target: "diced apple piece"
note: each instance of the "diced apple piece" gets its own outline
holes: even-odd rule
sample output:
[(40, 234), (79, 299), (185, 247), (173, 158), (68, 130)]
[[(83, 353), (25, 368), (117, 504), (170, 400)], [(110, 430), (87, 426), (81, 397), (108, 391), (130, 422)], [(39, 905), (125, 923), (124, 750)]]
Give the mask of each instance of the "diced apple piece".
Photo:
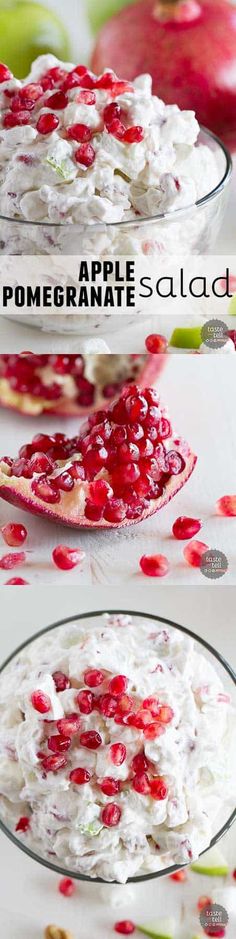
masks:
[(191, 869), (196, 872), (201, 874), (205, 874), (209, 876), (226, 876), (229, 871), (229, 867), (227, 862), (220, 849), (216, 846), (206, 852), (197, 860), (191, 864)]

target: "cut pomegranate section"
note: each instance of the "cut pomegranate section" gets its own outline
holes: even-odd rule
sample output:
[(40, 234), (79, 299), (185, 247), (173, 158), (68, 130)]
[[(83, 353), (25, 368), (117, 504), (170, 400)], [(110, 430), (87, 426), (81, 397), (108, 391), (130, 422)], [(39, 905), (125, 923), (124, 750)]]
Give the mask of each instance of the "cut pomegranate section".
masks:
[[(108, 411), (100, 410), (90, 417), (78, 435), (71, 439), (60, 433), (53, 435), (39, 434), (29, 443), (22, 447), (17, 458), (5, 457), (0, 461), (0, 497), (31, 512), (76, 528), (97, 528), (124, 527), (144, 519), (161, 509), (182, 487), (194, 469), (196, 458), (186, 443), (179, 439), (173, 439), (171, 425), (155, 389), (145, 387), (141, 393), (138, 386), (128, 386)], [(153, 447), (152, 456), (143, 456), (149, 449), (150, 442)], [(136, 443), (128, 443), (134, 432), (136, 437)], [(167, 562), (165, 558), (165, 571), (160, 571), (167, 574)], [(103, 479), (108, 486), (100, 486)], [(98, 505), (98, 487), (101, 504)], [(96, 510), (93, 515), (91, 505)]]

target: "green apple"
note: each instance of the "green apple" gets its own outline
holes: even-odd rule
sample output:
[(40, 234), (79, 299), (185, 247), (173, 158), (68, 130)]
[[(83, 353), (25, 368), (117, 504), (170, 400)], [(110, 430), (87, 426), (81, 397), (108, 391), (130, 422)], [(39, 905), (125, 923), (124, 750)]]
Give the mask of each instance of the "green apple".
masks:
[(0, 60), (8, 66), (17, 78), (24, 78), (29, 71), (32, 62), (38, 55), (50, 52), (62, 60), (68, 59), (70, 50), (67, 33), (61, 21), (55, 13), (40, 4), (24, 0), (0, 0)]
[(140, 932), (147, 936), (151, 939), (174, 939), (174, 919), (172, 918), (161, 919), (155, 922), (155, 924), (140, 925), (136, 925), (136, 929)]
[(201, 327), (181, 327), (175, 328), (170, 338), (169, 345), (173, 347), (180, 348), (198, 349), (200, 347), (202, 340), (201, 331)]
[(233, 295), (230, 301), (229, 308), (228, 312), (229, 312), (230, 315), (236, 315), (236, 295)]
[(125, 6), (136, 0), (98, 0), (87, 0), (87, 6), (89, 19), (92, 30), (96, 33), (102, 26), (105, 22), (118, 12)]
[(216, 846), (206, 852), (196, 861), (191, 865), (191, 869), (196, 872), (202, 874), (210, 876), (226, 876), (229, 871), (229, 867), (226, 860), (223, 855), (220, 849)]

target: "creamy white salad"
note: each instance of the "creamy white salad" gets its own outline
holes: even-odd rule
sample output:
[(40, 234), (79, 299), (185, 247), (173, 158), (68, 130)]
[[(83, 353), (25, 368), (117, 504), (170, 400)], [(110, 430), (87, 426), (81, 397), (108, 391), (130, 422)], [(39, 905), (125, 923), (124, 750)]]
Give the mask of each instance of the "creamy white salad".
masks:
[(0, 677), (0, 814), (5, 824), (32, 852), (64, 869), (110, 881), (126, 882), (128, 878), (160, 870), (172, 864), (186, 864), (206, 849), (217, 830), (217, 818), (222, 806), (232, 794), (232, 706), (217, 673), (207, 657), (196, 648), (193, 640), (179, 630), (146, 620), (138, 622), (122, 614), (104, 617), (91, 628), (84, 620), (63, 625), (34, 640), (7, 665)]

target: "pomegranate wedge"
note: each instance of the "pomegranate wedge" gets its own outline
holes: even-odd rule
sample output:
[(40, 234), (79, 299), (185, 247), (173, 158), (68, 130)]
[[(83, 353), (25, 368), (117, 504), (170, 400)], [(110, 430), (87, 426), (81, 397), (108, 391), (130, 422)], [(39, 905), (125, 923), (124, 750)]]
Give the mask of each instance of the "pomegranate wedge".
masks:
[(49, 435), (39, 434), (29, 443), (23, 446), (17, 458), (5, 457), (0, 461), (0, 495), (4, 499), (33, 513), (75, 528), (100, 528), (123, 527), (145, 519), (159, 510), (174, 496), (187, 480), (194, 469), (196, 458), (184, 440), (174, 438), (171, 425), (165, 408), (161, 405), (158, 392), (152, 388), (139, 389), (135, 384), (124, 389), (123, 393), (107, 411), (101, 410), (90, 416), (80, 431), (80, 435), (71, 439), (62, 434)]
[(85, 416), (98, 408), (108, 407), (121, 391), (126, 384), (137, 381), (141, 387), (154, 382), (162, 369), (165, 359), (164, 354), (116, 355), (112, 354), (92, 355), (57, 354), (53, 355), (22, 353), (14, 355), (0, 355), (0, 406), (12, 408), (26, 415), (37, 416), (44, 412), (55, 413), (66, 416)]

